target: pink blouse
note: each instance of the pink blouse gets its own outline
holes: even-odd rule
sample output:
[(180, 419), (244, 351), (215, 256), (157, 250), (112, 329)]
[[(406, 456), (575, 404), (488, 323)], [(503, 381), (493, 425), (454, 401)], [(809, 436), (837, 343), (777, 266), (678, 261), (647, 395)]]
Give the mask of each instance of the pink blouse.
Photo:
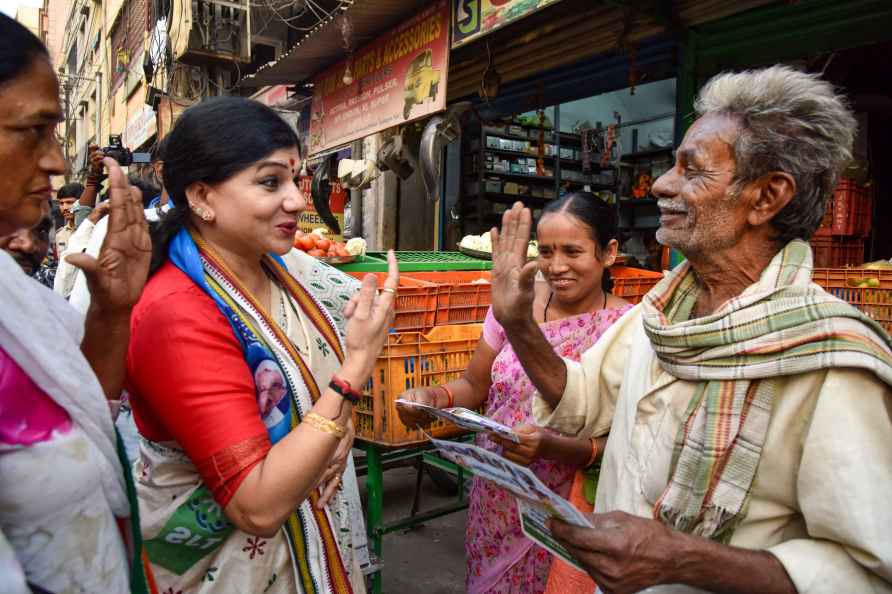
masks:
[(0, 443), (17, 446), (27, 446), (49, 440), (54, 432), (66, 433), (72, 428), (71, 420), (67, 412), (47, 395), (0, 346)]

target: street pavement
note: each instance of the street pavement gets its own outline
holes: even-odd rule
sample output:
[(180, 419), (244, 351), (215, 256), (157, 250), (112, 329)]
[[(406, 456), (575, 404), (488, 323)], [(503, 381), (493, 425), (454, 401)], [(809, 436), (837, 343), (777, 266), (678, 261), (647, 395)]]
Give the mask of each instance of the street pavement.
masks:
[[(383, 541), (383, 589), (385, 594), (460, 594), (465, 592), (465, 572), (464, 539), (467, 512), (463, 510), (428, 522), (411, 530), (387, 534)], [(411, 508), (415, 484), (416, 471), (414, 467), (388, 469), (384, 474), (384, 522), (391, 521), (408, 516)], [(433, 483), (426, 474), (422, 484), (421, 512), (455, 502), (455, 496), (446, 494)], [(360, 492), (365, 505), (365, 477), (360, 477)]]

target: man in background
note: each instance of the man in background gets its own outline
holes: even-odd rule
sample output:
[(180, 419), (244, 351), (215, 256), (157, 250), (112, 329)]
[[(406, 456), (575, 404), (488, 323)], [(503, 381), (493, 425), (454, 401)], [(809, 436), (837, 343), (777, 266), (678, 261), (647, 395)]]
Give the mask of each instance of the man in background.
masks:
[(76, 229), (75, 216), (73, 209), (74, 205), (79, 199), (84, 190), (84, 186), (79, 183), (69, 183), (60, 188), (57, 195), (57, 199), (65, 224), (60, 228), (56, 230), (55, 239), (55, 253), (57, 257), (61, 255), (67, 247), (69, 239)]
[(53, 239), (54, 227), (51, 216), (47, 212), (36, 226), (30, 229), (21, 229), (10, 235), (0, 238), (0, 248), (7, 252), (28, 275), (52, 289), (56, 269), (55, 259), (51, 257), (49, 248)]

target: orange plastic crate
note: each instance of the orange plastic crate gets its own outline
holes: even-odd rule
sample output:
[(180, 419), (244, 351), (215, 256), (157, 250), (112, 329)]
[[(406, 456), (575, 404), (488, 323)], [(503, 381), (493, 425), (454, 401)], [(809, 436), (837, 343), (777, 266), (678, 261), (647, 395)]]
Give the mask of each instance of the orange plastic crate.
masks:
[(610, 271), (614, 284), (612, 293), (634, 304), (639, 303), (644, 295), (652, 289), (663, 277), (662, 273), (648, 270), (621, 266), (613, 266)]
[(856, 266), (862, 264), (864, 260), (864, 239), (857, 239), (826, 236), (815, 236), (810, 241), (812, 248), (815, 267), (826, 268), (839, 268), (849, 266)]
[(853, 179), (843, 178), (839, 183), (827, 205), (827, 211), (815, 235), (820, 236), (848, 236), (865, 237), (870, 234), (872, 223), (872, 189), (857, 184)]
[[(813, 272), (813, 281), (835, 296), (851, 304), (882, 325), (887, 332), (892, 333), (892, 271), (836, 268), (815, 268)], [(867, 279), (876, 279), (880, 287), (857, 287), (852, 285)]]
[[(396, 299), (395, 310), (395, 317), (392, 329), (398, 331), (423, 331), (429, 329), (435, 325), (438, 287), (434, 284), (405, 275), (401, 275), (399, 288)], [(349, 272), (349, 274), (360, 280), (368, 274), (376, 275), (378, 281), (378, 286), (382, 287), (387, 274), (378, 272)]]
[[(426, 334), (415, 332), (391, 333), (378, 359), (371, 378), (365, 388), (363, 397), (353, 410), (353, 417), (357, 438), (387, 446), (399, 446), (424, 442), (425, 438), (420, 430), (409, 429), (400, 421), (396, 409), (395, 401), (403, 392), (416, 387), (438, 385), (460, 377), (467, 367), (482, 334), (482, 324), (462, 324), (436, 327)], [(436, 421), (426, 432), (435, 437), (448, 437), (461, 434), (464, 430), (442, 421)]]
[(438, 285), (435, 326), (454, 324), (483, 322), (492, 302), (491, 289), (491, 271), (446, 271), (442, 272), (419, 272), (407, 273), (405, 276)]

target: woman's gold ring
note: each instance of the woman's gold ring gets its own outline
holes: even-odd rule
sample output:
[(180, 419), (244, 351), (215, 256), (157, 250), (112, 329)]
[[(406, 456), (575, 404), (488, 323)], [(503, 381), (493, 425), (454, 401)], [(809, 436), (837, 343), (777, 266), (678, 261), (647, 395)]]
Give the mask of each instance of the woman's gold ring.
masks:
[(381, 288), (382, 292), (387, 292), (395, 295), (397, 294), (397, 290), (393, 288), (387, 287)]

